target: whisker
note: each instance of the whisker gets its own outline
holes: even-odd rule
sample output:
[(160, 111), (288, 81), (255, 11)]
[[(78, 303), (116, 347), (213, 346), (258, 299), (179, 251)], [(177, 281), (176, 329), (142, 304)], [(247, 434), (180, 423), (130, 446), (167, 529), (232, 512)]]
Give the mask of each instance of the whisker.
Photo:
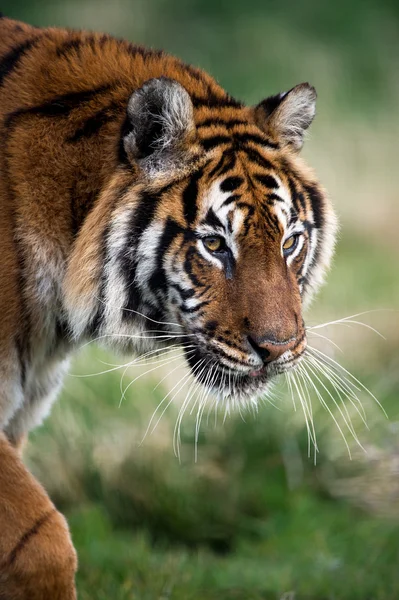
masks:
[(297, 382), (296, 375), (295, 371), (291, 371), (289, 375), (296, 390), (302, 409), (305, 420), (308, 438), (308, 454), (310, 457), (310, 442), (312, 442), (314, 446), (316, 446), (316, 442), (314, 438), (310, 427), (309, 420), (308, 408), (305, 400), (302, 395)]
[[(353, 388), (359, 391), (362, 391), (345, 377), (332, 368), (328, 363), (313, 355), (306, 352), (306, 356), (319, 364), (319, 368), (323, 373), (331, 382), (337, 391), (340, 390), (348, 399), (354, 407), (363, 421), (364, 425), (368, 428), (366, 420), (366, 414), (361, 402)], [(359, 408), (355, 405), (358, 404)], [(353, 404), (355, 400), (356, 404)]]
[(332, 340), (328, 337), (314, 331), (309, 331), (307, 328), (307, 333), (319, 337), (317, 338), (321, 338), (329, 342), (330, 343), (341, 352), (343, 353), (342, 349)]
[(303, 373), (307, 380), (315, 391), (318, 398), (321, 404), (327, 411), (330, 415), (338, 429), (347, 449), (349, 456), (351, 460), (351, 452), (347, 441), (342, 429), (339, 424), (328, 405), (323, 398), (319, 390), (311, 378), (306, 370), (303, 370)]
[[(313, 447), (314, 447), (314, 463), (316, 466), (317, 460), (317, 454), (319, 451), (318, 445), (317, 443), (316, 432), (314, 424), (313, 409), (309, 389), (305, 377), (302, 370), (306, 368), (303, 364), (298, 371), (298, 377), (300, 377), (302, 381), (307, 398), (310, 416), (310, 420), (312, 428), (314, 440), (316, 442)], [(309, 438), (308, 441), (308, 455), (310, 458), (310, 449)]]
[(388, 415), (382, 405), (371, 391), (358, 379), (351, 373), (336, 361), (321, 351), (315, 348), (308, 349), (318, 354), (325, 358), (329, 362), (333, 364), (338, 368), (341, 369), (352, 379), (368, 394), (371, 396), (383, 412), (386, 418), (388, 419)]
[[(338, 410), (352, 435), (360, 447), (365, 451), (363, 447), (358, 439), (347, 408), (346, 403), (342, 397), (340, 392), (334, 384), (334, 382), (330, 380), (323, 369), (320, 364), (315, 361), (311, 361), (311, 365), (322, 374), (322, 376), (326, 377), (329, 382), (333, 388), (337, 393), (342, 405), (343, 409), (345, 412), (347, 420), (343, 414), (337, 402), (334, 398), (332, 394), (328, 392)], [(351, 402), (359, 416), (363, 419), (362, 415), (356, 406)]]
[[(122, 394), (122, 396), (119, 403), (119, 408), (126, 397), (126, 394), (131, 385), (139, 379), (167, 364), (170, 364), (175, 361), (181, 359), (181, 355), (177, 356), (177, 357), (169, 359), (170, 358), (163, 360), (165, 361), (160, 361), (160, 364), (142, 373), (137, 376), (131, 381), (129, 383), (124, 390)], [(182, 360), (181, 365), (182, 365), (186, 364)], [(190, 351), (188, 353), (196, 351), (194, 350)]]
[(192, 398), (201, 386), (201, 382), (200, 379), (203, 373), (207, 366), (207, 361), (204, 359), (198, 363), (198, 370), (200, 370), (197, 376), (199, 380), (194, 379), (179, 410), (176, 421), (173, 434), (173, 447), (175, 455), (180, 460), (180, 429), (182, 420), (186, 409), (191, 401)]
[[(94, 373), (84, 374), (75, 374), (69, 373), (69, 376), (76, 378), (83, 378), (94, 377), (100, 375), (107, 374), (118, 370), (125, 367), (141, 366), (141, 364), (145, 362), (150, 355), (156, 354), (156, 358), (158, 359), (168, 354), (172, 351), (175, 351), (183, 347), (183, 346), (179, 344), (175, 344), (167, 348), (165, 352), (161, 352), (160, 349), (150, 351), (132, 360), (127, 363), (121, 364), (109, 363), (98, 359), (100, 363), (112, 367), (112, 368), (102, 371)], [(194, 347), (194, 345), (186, 346), (187, 347)], [(154, 363), (145, 363), (148, 364), (156, 364)]]
[(151, 430), (150, 435), (153, 433), (165, 412), (172, 402), (176, 396), (184, 386), (188, 378), (193, 376), (194, 371), (197, 367), (198, 363), (197, 363), (192, 370), (183, 375), (177, 383), (171, 388), (158, 405), (153, 414), (149, 422), (146, 430), (140, 444), (141, 446), (144, 441), (149, 431), (158, 411), (163, 404), (176, 388), (180, 385), (178, 389), (167, 404), (157, 421)]
[(378, 335), (383, 339), (386, 339), (384, 335), (376, 329), (368, 324), (361, 321), (355, 321), (354, 319), (360, 316), (372, 313), (379, 312), (391, 312), (391, 309), (373, 309), (375, 310), (364, 311), (353, 315), (314, 326), (309, 326), (305, 329), (310, 330), (319, 329), (330, 325), (351, 323), (366, 327), (371, 330)]
[(124, 310), (122, 311), (133, 313), (138, 315), (154, 323), (162, 325), (171, 325), (179, 327), (183, 327), (182, 325), (177, 323), (171, 322), (164, 322), (156, 320), (138, 311), (131, 309), (119, 306), (113, 305), (108, 302), (106, 302), (100, 298), (96, 296), (94, 296), (99, 302), (106, 306), (112, 306), (117, 310)]
[(182, 334), (174, 335), (176, 334), (168, 335), (166, 332), (162, 335), (153, 336), (149, 335), (134, 334), (112, 333), (108, 334), (103, 334), (92, 339), (85, 343), (79, 347), (80, 350), (100, 340), (107, 338), (126, 338), (131, 339), (160, 340), (164, 341), (168, 340), (179, 339), (190, 337), (195, 337), (197, 334)]

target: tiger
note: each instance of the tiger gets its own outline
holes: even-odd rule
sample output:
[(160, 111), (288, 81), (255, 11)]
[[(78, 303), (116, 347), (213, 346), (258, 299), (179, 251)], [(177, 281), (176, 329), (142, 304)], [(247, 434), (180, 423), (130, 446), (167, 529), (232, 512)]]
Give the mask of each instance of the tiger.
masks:
[(28, 433), (45, 418), (60, 389), (72, 353), (83, 343), (95, 340), (117, 351), (141, 355), (179, 344), (194, 380), (217, 393), (218, 401), (244, 406), (262, 396), (276, 375), (296, 367), (308, 344), (302, 310), (321, 284), (332, 257), (338, 224), (328, 195), (299, 154), (307, 131), (315, 115), (316, 90), (305, 82), (250, 107), (230, 96), (209, 74), (162, 51), (153, 50), (102, 33), (30, 26), (3, 16), (0, 20), (0, 254), (0, 598), (70, 600), (76, 598), (75, 578), (77, 559), (66, 520), (22, 462), (21, 448)]

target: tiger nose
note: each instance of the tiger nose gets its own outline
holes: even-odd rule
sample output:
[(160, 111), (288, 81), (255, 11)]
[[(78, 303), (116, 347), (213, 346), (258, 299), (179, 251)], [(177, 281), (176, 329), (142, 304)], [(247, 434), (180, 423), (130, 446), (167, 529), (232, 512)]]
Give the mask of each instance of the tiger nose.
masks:
[(284, 341), (262, 337), (260, 338), (256, 336), (250, 335), (248, 339), (249, 344), (262, 360), (264, 364), (274, 361), (287, 351), (293, 349), (296, 343), (296, 338), (291, 338), (288, 340)]

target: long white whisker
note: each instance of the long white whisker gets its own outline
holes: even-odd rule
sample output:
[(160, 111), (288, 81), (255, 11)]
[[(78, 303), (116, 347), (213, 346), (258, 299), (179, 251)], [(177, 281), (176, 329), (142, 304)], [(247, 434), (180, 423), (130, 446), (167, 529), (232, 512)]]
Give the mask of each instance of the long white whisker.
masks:
[(149, 422), (146, 430), (140, 444), (141, 445), (144, 441), (151, 427), (153, 421), (158, 411), (167, 399), (180, 384), (180, 386), (175, 393), (171, 398), (162, 412), (154, 426), (152, 427), (150, 435), (152, 435), (158, 424), (162, 418), (167, 409), (173, 401), (176, 396), (184, 386), (188, 378), (192, 376), (198, 365), (198, 361), (195, 366), (189, 371), (181, 377), (179, 381), (174, 385), (164, 397), (158, 405), (153, 414)]
[(384, 339), (386, 339), (380, 332), (371, 326), (365, 323), (358, 321), (352, 320), (357, 317), (368, 314), (376, 312), (390, 312), (392, 309), (375, 309), (373, 310), (365, 311), (346, 317), (321, 324), (314, 326), (309, 326), (305, 329), (310, 330), (319, 329), (330, 325), (339, 324), (351, 323), (363, 326), (371, 330)]
[(321, 351), (315, 348), (310, 348), (309, 350), (318, 354), (324, 357), (328, 362), (333, 363), (337, 367), (342, 370), (352, 379), (367, 393), (371, 396), (383, 412), (386, 418), (389, 418), (385, 410), (381, 404), (372, 392), (359, 380), (351, 373), (336, 361)]
[(328, 337), (314, 331), (308, 331), (307, 329), (307, 333), (318, 337), (324, 339), (330, 343), (341, 352), (343, 353), (342, 349), (332, 340)]
[[(156, 363), (151, 363), (145, 362), (150, 355), (156, 354), (156, 358), (158, 359), (166, 355), (183, 347), (183, 346), (176, 344), (169, 347), (163, 352), (159, 349), (148, 352), (132, 360), (127, 363), (121, 364), (109, 363), (105, 361), (98, 359), (100, 363), (108, 366), (113, 367), (106, 370), (94, 373), (84, 374), (69, 374), (69, 376), (76, 378), (87, 378), (110, 373), (126, 367), (140, 366), (144, 363), (148, 365)], [(184, 346), (187, 348), (195, 346), (190, 344), (189, 346)]]
[[(312, 427), (314, 442), (314, 465), (317, 461), (317, 453), (319, 450), (317, 442), (315, 426), (314, 427), (313, 409), (310, 395), (308, 386), (303, 371), (307, 369), (305, 364), (300, 364), (302, 365), (298, 365), (298, 378), (300, 377), (302, 381), (304, 388), (304, 393), (306, 393), (307, 399), (308, 404), (307, 404), (309, 412), (311, 425)], [(308, 445), (308, 454), (310, 457), (310, 445)]]
[(315, 447), (316, 442), (314, 438), (313, 439), (313, 434), (309, 423), (308, 410), (307, 404), (302, 395), (298, 384), (296, 379), (296, 375), (295, 371), (290, 371), (290, 379), (292, 379), (293, 384), (296, 390), (298, 398), (302, 407), (302, 410), (304, 415), (305, 421), (308, 437), (308, 456), (310, 456), (310, 443), (311, 441)]
[(351, 458), (351, 452), (343, 431), (328, 405), (324, 400), (319, 390), (315, 384), (307, 371), (303, 371), (304, 375), (315, 391), (318, 398), (320, 402), (330, 415), (338, 429), (343, 439), (347, 449), (349, 457)]
[[(119, 407), (125, 398), (128, 390), (131, 386), (135, 382), (139, 379), (160, 368), (164, 366), (182, 358), (180, 354), (176, 357), (171, 359), (167, 359), (164, 361), (160, 361), (160, 364), (150, 369), (145, 372), (140, 374), (137, 376), (131, 381), (129, 383), (124, 390), (122, 396), (120, 400)], [(182, 361), (181, 364), (184, 365), (184, 361)], [(194, 349), (193, 351), (190, 352), (194, 352)]]
[[(351, 427), (350, 429), (348, 423), (347, 424), (348, 428), (353, 435), (355, 431), (352, 423), (350, 415), (347, 408), (345, 400), (343, 399), (339, 389), (332, 379), (329, 376), (326, 372), (323, 365), (319, 362), (313, 359), (308, 357), (308, 362), (317, 370), (328, 380), (330, 384), (337, 393)], [(365, 423), (363, 416), (356, 405), (348, 398), (358, 414)], [(339, 405), (334, 399), (334, 402), (339, 411)], [(357, 440), (357, 436), (354, 435), (353, 437)], [(362, 448), (361, 444), (359, 444)], [(332, 397), (330, 393), (331, 398)]]
[(366, 414), (361, 402), (353, 388), (357, 389), (358, 391), (362, 391), (349, 380), (334, 369), (327, 362), (312, 354), (306, 352), (306, 356), (319, 364), (319, 370), (327, 377), (338, 392), (340, 390), (348, 399), (358, 413), (367, 429), (368, 427), (366, 420)]
[(179, 410), (177, 417), (173, 435), (173, 445), (175, 456), (177, 456), (180, 463), (180, 428), (181, 424), (185, 411), (191, 400), (191, 399), (201, 385), (200, 379), (207, 365), (206, 359), (202, 359), (199, 363), (197, 363), (196, 367), (199, 372), (197, 376), (198, 380), (194, 379)]
[[(177, 323), (171, 322), (164, 322), (156, 320), (138, 311), (119, 306), (113, 305), (113, 306), (117, 310), (122, 310), (124, 311), (133, 313), (138, 315), (154, 323), (162, 325), (170, 325), (179, 327), (183, 327), (182, 325)], [(96, 296), (94, 296), (99, 302), (106, 306), (108, 306), (106, 305), (112, 306), (112, 305), (108, 302), (106, 302), (100, 298)]]

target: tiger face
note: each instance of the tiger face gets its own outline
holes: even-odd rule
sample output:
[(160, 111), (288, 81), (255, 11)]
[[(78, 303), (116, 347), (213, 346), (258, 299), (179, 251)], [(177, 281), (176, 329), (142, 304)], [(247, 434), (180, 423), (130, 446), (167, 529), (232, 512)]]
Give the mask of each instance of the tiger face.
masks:
[[(151, 80), (131, 96), (122, 133), (120, 154), (123, 167), (105, 196), (113, 198), (109, 224), (102, 238), (104, 263), (100, 278), (102, 285), (97, 291), (98, 302), (85, 309), (84, 327), (95, 330), (96, 336), (128, 351), (151, 352), (166, 345), (181, 344), (192, 373), (199, 381), (222, 397), (245, 403), (263, 394), (273, 376), (295, 366), (306, 348), (306, 333), (301, 307), (320, 283), (331, 256), (336, 225), (334, 214), (322, 189), (297, 155), (315, 112), (315, 90), (305, 83), (284, 94), (270, 98), (254, 108), (238, 107), (210, 111), (206, 106), (196, 108), (186, 90), (175, 81), (161, 78)], [(134, 173), (132, 181), (125, 173)]]

